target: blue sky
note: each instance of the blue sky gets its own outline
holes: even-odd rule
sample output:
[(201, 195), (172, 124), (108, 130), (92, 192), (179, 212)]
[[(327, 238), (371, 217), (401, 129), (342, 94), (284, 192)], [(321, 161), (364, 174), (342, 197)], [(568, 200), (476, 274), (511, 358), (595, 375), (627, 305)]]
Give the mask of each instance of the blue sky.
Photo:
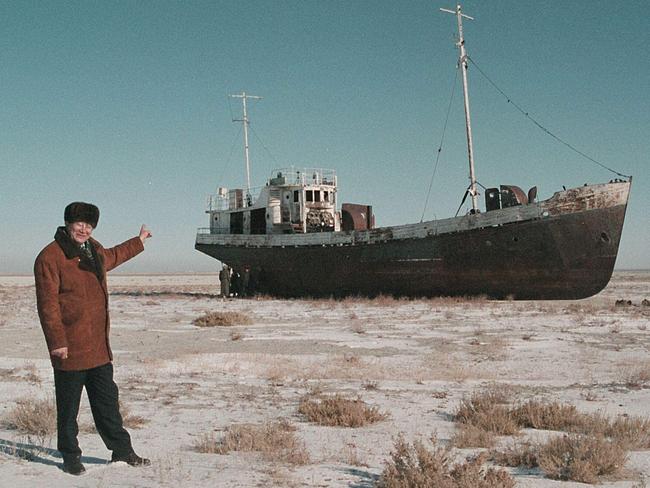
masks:
[[(243, 91), (265, 98), (250, 104), (252, 181), (261, 186), (274, 167), (296, 166), (336, 168), (339, 178), (339, 201), (373, 204), (378, 226), (420, 221), (455, 74), (455, 17), (438, 11), (455, 4), (428, 0), (405, 1), (118, 1), (41, 2), (0, 0), (0, 197), (3, 240), (0, 273), (29, 273), (38, 250), (51, 241), (66, 204), (77, 199), (98, 204), (102, 215), (94, 236), (108, 246), (135, 235), (141, 223), (148, 224), (154, 234), (145, 253), (120, 269), (129, 272), (216, 271), (218, 263), (193, 249), (196, 227), (206, 226), (205, 199), (219, 186), (240, 187), (244, 180), (240, 125), (230, 121), (240, 115), (240, 105), (226, 95)], [(484, 2), (467, 0), (462, 8), (477, 20), (464, 24), (468, 54), (508, 95), (554, 133), (596, 159), (634, 178), (617, 268), (650, 268), (650, 231), (647, 156), (650, 152), (650, 65), (648, 61), (650, 2), (561, 1), (514, 1)], [(470, 90), (478, 181), (485, 185), (516, 184), (526, 189), (537, 184), (541, 199), (566, 186), (609, 181), (614, 176), (552, 140), (513, 109), (478, 72), (470, 67)], [(458, 85), (436, 177), (425, 218), (444, 218), (454, 214), (467, 183), (462, 101)]]

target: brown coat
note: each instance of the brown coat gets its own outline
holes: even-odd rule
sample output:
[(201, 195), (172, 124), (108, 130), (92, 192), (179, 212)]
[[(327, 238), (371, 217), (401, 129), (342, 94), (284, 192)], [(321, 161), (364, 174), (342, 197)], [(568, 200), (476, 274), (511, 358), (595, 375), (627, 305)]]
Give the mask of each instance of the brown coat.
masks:
[(71, 371), (85, 370), (106, 364), (112, 360), (109, 337), (108, 291), (106, 281), (106, 273), (141, 252), (144, 248), (142, 241), (137, 236), (110, 249), (105, 249), (94, 239), (90, 239), (94, 260), (90, 260), (83, 252), (67, 235), (63, 227), (59, 227), (55, 236), (55, 240), (42, 250), (35, 261), (34, 270), (38, 313), (49, 351), (64, 347), (68, 347), (68, 359), (63, 359), (51, 356), (52, 365), (56, 369)]

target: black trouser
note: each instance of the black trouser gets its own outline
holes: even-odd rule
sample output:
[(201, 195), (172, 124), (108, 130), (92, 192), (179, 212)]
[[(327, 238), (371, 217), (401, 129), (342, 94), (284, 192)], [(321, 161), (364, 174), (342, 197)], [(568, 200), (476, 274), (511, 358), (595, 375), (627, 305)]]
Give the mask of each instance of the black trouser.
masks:
[(81, 451), (77, 440), (78, 430), (77, 420), (82, 390), (85, 385), (96, 428), (107, 448), (119, 456), (132, 452), (131, 440), (129, 434), (123, 427), (123, 422), (119, 410), (118, 388), (113, 379), (113, 365), (109, 363), (92, 369), (79, 371), (70, 371), (54, 370), (57, 411), (57, 448), (64, 457), (81, 456)]

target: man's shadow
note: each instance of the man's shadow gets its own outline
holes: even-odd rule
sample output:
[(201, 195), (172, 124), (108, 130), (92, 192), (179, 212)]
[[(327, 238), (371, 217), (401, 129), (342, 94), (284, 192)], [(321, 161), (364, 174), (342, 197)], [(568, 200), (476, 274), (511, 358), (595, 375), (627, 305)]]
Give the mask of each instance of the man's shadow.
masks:
[(342, 470), (346, 473), (360, 478), (349, 485), (350, 488), (371, 488), (375, 486), (379, 478), (379, 475), (371, 473), (371, 472), (354, 468), (349, 468)]
[[(15, 458), (50, 466), (54, 466), (63, 469), (62, 456), (58, 450), (53, 449), (34, 444), (15, 442), (4, 439), (0, 439), (0, 452)], [(107, 460), (94, 457), (82, 456), (80, 462), (88, 464), (98, 464), (103, 465), (108, 463)], [(48, 457), (58, 458), (57, 460), (49, 459)]]

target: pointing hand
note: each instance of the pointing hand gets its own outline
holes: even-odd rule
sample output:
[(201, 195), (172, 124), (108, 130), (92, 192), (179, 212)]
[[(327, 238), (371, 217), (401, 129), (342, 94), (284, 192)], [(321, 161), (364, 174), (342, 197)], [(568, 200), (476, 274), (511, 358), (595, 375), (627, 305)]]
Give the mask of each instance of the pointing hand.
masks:
[(139, 237), (143, 244), (144, 244), (146, 239), (152, 237), (152, 236), (151, 232), (147, 229), (145, 225), (143, 223), (140, 230)]

